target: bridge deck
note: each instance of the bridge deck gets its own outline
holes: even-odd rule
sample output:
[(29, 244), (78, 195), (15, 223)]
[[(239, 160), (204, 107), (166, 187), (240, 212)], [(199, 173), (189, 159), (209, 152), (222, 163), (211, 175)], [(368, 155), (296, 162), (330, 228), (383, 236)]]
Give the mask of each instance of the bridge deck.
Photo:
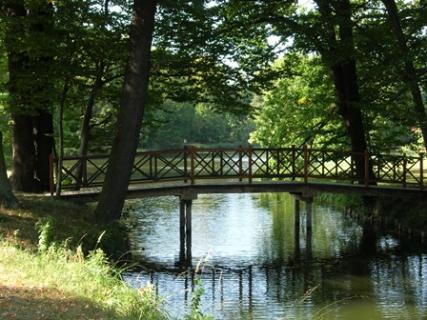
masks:
[[(236, 181), (224, 180), (222, 181), (203, 181), (203, 184), (192, 184), (181, 182), (171, 182), (136, 184), (130, 185), (127, 194), (128, 199), (165, 196), (178, 196), (186, 198), (197, 198), (197, 194), (234, 193), (267, 193), (285, 192), (299, 194), (315, 195), (317, 193), (335, 193), (356, 194), (372, 196), (414, 197), (418, 198), (427, 197), (427, 192), (419, 189), (407, 188), (383, 185), (373, 186), (369, 186), (354, 184), (315, 182), (306, 183), (298, 181), (255, 181), (251, 183), (244, 181)], [(101, 188), (97, 187), (76, 191), (66, 191), (61, 194), (61, 198), (65, 199), (89, 202), (97, 201)]]

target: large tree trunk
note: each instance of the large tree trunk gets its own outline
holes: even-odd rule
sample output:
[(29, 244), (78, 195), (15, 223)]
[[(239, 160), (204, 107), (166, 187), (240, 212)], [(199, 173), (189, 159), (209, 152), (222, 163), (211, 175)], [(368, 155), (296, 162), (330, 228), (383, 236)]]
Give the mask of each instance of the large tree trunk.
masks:
[[(359, 91), (355, 55), (355, 49), (352, 26), (351, 15), (351, 6), (349, 0), (341, 0), (333, 2), (333, 7), (331, 1), (317, 0), (320, 12), (326, 24), (327, 40), (328, 44), (327, 49), (322, 49), (322, 54), (327, 62), (331, 69), (338, 100), (337, 103), (339, 113), (343, 119), (351, 144), (352, 152), (356, 155), (354, 156), (357, 178), (360, 183), (365, 183), (365, 162), (363, 154), (367, 149), (366, 135)], [(374, 175), (370, 165), (368, 170), (370, 180), (374, 180)], [(332, 11), (335, 11), (336, 16), (332, 16)]]
[(427, 116), (419, 84), (419, 80), (417, 74), (410, 52), (405, 35), (404, 35), (400, 20), (397, 6), (394, 0), (382, 0), (388, 12), (388, 19), (399, 45), (400, 54), (404, 60), (404, 80), (406, 81), (411, 93), (413, 100), (415, 113), (417, 114), (419, 126), (421, 130), (425, 147), (427, 150)]
[(50, 191), (50, 176), (49, 159), (51, 154), (52, 154), (54, 142), (53, 137), (53, 121), (51, 113), (40, 110), (38, 115), (35, 117), (34, 126), (36, 133), (35, 139), (36, 145), (36, 160), (35, 167), (36, 177), (38, 181), (39, 185), (38, 187), (40, 191)]
[[(33, 80), (34, 89), (33, 104), (36, 112), (34, 118), (35, 143), (36, 151), (35, 175), (38, 182), (38, 191), (49, 191), (50, 180), (49, 169), (49, 158), (53, 151), (54, 142), (53, 137), (52, 96), (53, 88), (50, 70), (53, 62), (53, 56), (48, 48), (41, 53), (32, 57), (31, 67), (37, 75)], [(31, 23), (31, 34), (38, 39), (45, 39), (54, 27), (53, 16), (53, 10), (52, 3), (46, 2), (40, 4), (30, 12), (29, 16)]]
[(2, 206), (8, 208), (15, 208), (18, 206), (18, 202), (13, 193), (11, 187), (10, 183), (7, 176), (7, 170), (5, 161), (4, 157), (3, 146), (3, 139), (2, 132), (0, 132), (0, 207)]
[[(360, 105), (360, 100), (357, 82), (356, 67), (355, 61), (348, 61), (348, 62), (335, 65), (332, 67), (333, 73), (333, 78), (338, 98), (338, 106), (339, 112), (342, 117), (351, 142), (351, 149), (354, 156), (353, 158), (355, 163), (356, 175), (358, 180), (361, 184), (365, 183), (365, 162), (364, 153), (367, 149), (367, 147), (363, 117)], [(374, 183), (374, 176), (371, 165), (368, 169), (370, 181), (370, 184)]]
[(28, 101), (25, 97), (30, 96), (29, 91), (28, 84), (25, 84), (28, 72), (29, 57), (21, 47), (25, 47), (23, 40), (25, 31), (23, 19), (27, 16), (27, 12), (24, 7), (23, 1), (7, 1), (6, 6), (7, 14), (11, 20), (7, 26), (6, 33), (6, 45), (8, 60), (9, 81), (8, 86), (9, 95), (8, 99), (13, 125), (12, 129), (13, 149), (13, 164), (12, 185), (15, 190), (25, 192), (31, 192), (35, 191), (34, 178), (35, 153), (33, 137), (33, 120), (31, 115), (29, 115), (31, 111), (28, 105)]
[(13, 160), (12, 175), (11, 179), (13, 188), (17, 191), (26, 192), (35, 192), (35, 186), (34, 170), (35, 164), (35, 154), (33, 128), (33, 118), (30, 116), (12, 114), (12, 134), (13, 156)]
[(147, 101), (151, 52), (156, 6), (156, 0), (134, 0), (133, 20), (130, 33), (130, 44), (128, 65), (123, 88), (116, 135), (113, 144), (108, 168), (102, 191), (96, 211), (97, 218), (100, 222), (107, 223), (120, 218), (127, 192), (130, 177), (139, 140), (141, 125), (145, 106)]
[[(52, 4), (44, 2), (31, 10), (29, 15), (24, 5), (24, 1), (10, 0), (5, 3), (7, 13), (11, 20), (7, 26), (6, 33), (6, 46), (8, 55), (9, 87), (9, 105), (13, 123), (13, 165), (12, 184), (15, 190), (26, 192), (32, 192), (49, 189), (49, 156), (52, 152), (53, 142), (53, 127), (51, 111), (51, 91), (49, 69), (52, 63), (52, 57), (48, 55), (30, 55), (28, 50), (27, 33), (30, 29), (31, 36), (37, 39), (52, 28)], [(31, 48), (34, 52), (38, 52), (37, 48)], [(39, 183), (38, 189), (35, 183), (38, 179)], [(24, 24), (29, 24), (29, 29)]]

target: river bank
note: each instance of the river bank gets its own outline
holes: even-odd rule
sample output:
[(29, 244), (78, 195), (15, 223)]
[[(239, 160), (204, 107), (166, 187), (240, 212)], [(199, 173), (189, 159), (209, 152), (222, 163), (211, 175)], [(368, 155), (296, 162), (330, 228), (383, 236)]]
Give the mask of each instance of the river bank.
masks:
[(32, 197), (20, 196), (22, 208), (18, 210), (0, 209), (0, 319), (162, 319), (166, 319), (168, 315), (163, 311), (161, 299), (156, 296), (149, 285), (137, 288), (132, 288), (123, 282), (120, 275), (122, 270), (108, 261), (107, 256), (99, 247), (110, 248), (112, 257), (126, 245), (125, 241), (111, 245), (112, 235), (94, 223), (91, 207)]

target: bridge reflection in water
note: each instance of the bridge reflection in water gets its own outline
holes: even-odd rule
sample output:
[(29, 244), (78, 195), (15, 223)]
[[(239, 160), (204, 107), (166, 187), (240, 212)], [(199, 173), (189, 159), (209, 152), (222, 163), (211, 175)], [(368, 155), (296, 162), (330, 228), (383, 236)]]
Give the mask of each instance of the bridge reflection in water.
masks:
[[(193, 246), (194, 263), (209, 253), (208, 262), (201, 276), (205, 292), (202, 301), (203, 311), (214, 315), (216, 319), (309, 319), (316, 318), (359, 319), (363, 316), (367, 319), (423, 319), (427, 313), (427, 251), (424, 244), (417, 248), (407, 237), (398, 238), (364, 220), (353, 219), (351, 213), (316, 203), (313, 207), (313, 228), (311, 237), (307, 237), (306, 210), (301, 202), (299, 228), (293, 211), (295, 203), (290, 196), (280, 195), (207, 195), (199, 197), (193, 207)], [(130, 204), (135, 209), (127, 214), (132, 225), (132, 237), (135, 250), (135, 257), (140, 259), (144, 270), (127, 274), (126, 279), (137, 287), (149, 280), (158, 294), (167, 298), (168, 309), (173, 315), (182, 316), (190, 302), (194, 286), (194, 270), (183, 272), (179, 265), (179, 245), (174, 241), (179, 223), (176, 215), (179, 210), (173, 198), (144, 199)]]

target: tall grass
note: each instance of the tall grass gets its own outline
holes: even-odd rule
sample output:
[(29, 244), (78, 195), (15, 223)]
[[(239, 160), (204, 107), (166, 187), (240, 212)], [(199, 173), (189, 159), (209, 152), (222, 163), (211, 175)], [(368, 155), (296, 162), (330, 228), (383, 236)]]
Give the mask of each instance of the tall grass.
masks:
[[(96, 308), (101, 314), (103, 319), (148, 319), (168, 319), (162, 308), (162, 304), (149, 287), (137, 289), (130, 287), (121, 280), (120, 271), (110, 266), (103, 252), (98, 249), (85, 258), (80, 249), (74, 252), (67, 249), (51, 246), (46, 250), (35, 253), (14, 246), (1, 240), (0, 245), (0, 269), (7, 279), (1, 279), (2, 285), (6, 283), (10, 287), (20, 286), (26, 289), (35, 287), (40, 288), (54, 288), (62, 293), (69, 299), (73, 299), (77, 301), (87, 301), (82, 308), (82, 315), (90, 312), (86, 310), (90, 307)], [(63, 319), (60, 315), (55, 315), (55, 319)], [(21, 318), (25, 318), (25, 314), (20, 314)], [(37, 295), (32, 298), (37, 299)], [(64, 319), (69, 318), (64, 315)]]
[[(0, 319), (18, 319), (22, 320), (43, 319), (68, 320), (91, 319), (98, 320), (170, 319), (164, 308), (163, 301), (154, 293), (150, 284), (140, 288), (134, 288), (125, 283), (120, 276), (124, 270), (115, 265), (107, 257), (103, 250), (111, 257), (111, 252), (124, 253), (126, 246), (117, 244), (123, 243), (127, 232), (119, 225), (113, 225), (106, 229), (102, 226), (96, 225), (91, 208), (66, 202), (20, 196), (24, 207), (18, 210), (5, 210), (0, 207)], [(194, 297), (189, 312), (184, 319), (199, 320), (211, 319), (200, 312), (200, 300), (204, 290), (201, 284), (196, 286)]]

